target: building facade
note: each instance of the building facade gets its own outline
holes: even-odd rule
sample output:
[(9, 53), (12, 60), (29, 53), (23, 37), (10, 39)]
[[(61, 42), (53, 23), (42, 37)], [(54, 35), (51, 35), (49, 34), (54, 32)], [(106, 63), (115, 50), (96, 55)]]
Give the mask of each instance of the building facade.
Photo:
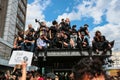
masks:
[(112, 54), (114, 55), (109, 58), (109, 59), (113, 61), (114, 62), (109, 63), (106, 67), (107, 71), (108, 74), (112, 76), (117, 76), (117, 72), (120, 72), (120, 51), (116, 51)]
[[(19, 31), (24, 30), (25, 28), (26, 14), (27, 4), (27, 0), (0, 0), (0, 59), (2, 59), (6, 61), (7, 63), (9, 58), (10, 58), (11, 50), (11, 49), (13, 46), (14, 39), (18, 32)], [(3, 64), (1, 61), (0, 64)]]

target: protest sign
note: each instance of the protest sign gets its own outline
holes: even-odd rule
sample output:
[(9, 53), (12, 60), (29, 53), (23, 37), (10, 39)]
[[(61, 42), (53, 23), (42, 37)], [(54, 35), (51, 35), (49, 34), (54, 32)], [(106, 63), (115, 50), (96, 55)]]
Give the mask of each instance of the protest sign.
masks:
[(32, 59), (33, 55), (33, 53), (32, 52), (24, 51), (13, 51), (12, 55), (9, 61), (9, 64), (20, 64), (24, 61), (26, 61), (28, 66), (32, 65), (31, 64)]

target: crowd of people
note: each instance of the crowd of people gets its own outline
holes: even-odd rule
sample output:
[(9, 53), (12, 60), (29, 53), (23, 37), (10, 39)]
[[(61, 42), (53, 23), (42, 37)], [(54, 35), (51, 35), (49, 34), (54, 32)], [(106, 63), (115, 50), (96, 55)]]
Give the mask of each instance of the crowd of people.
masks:
[(103, 66), (105, 62), (103, 61), (105, 60), (99, 57), (95, 57), (93, 58), (85, 58), (81, 59), (76, 65), (75, 64), (72, 70), (73, 72), (73, 80), (120, 80), (120, 71), (116, 72), (116, 77), (115, 75), (111, 75), (106, 73), (106, 68), (105, 70)]
[(115, 76), (111, 76), (107, 74), (106, 73), (105, 69), (103, 68), (104, 62), (104, 60), (99, 57), (95, 58), (85, 57), (87, 58), (84, 58), (80, 59), (80, 61), (74, 65), (73, 64), (73, 68), (71, 70), (70, 74), (66, 75), (67, 74), (61, 75), (55, 74), (51, 72), (52, 73), (46, 73), (48, 74), (41, 75), (39, 71), (26, 71), (27, 65), (27, 63), (26, 62), (22, 62), (21, 65), (16, 65), (13, 70), (13, 71), (10, 72), (9, 70), (5, 73), (1, 75), (0, 76), (0, 80), (120, 80), (120, 72), (117, 72), (119, 73)]
[(84, 24), (83, 28), (82, 25), (77, 31), (76, 27), (78, 26), (74, 25), (71, 27), (69, 18), (67, 18), (64, 20), (63, 18), (59, 24), (55, 19), (52, 23), (52, 26), (48, 27), (45, 22), (37, 22), (41, 25), (40, 26), (37, 30), (35, 30), (30, 23), (28, 26), (28, 29), (25, 31), (19, 31), (17, 36), (16, 37), (14, 41), (14, 45), (13, 50), (24, 50), (34, 52), (36, 54), (38, 54), (39, 51), (44, 50), (46, 54), (48, 48), (49, 49), (64, 49), (62, 48), (69, 49), (73, 49), (78, 48), (81, 52), (84, 49), (88, 50), (89, 54), (91, 53), (91, 49), (95, 51), (95, 53), (99, 54), (99, 50), (103, 50), (103, 54), (105, 54), (107, 50), (112, 48), (114, 44), (114, 41), (110, 42), (107, 40), (106, 40), (105, 36), (103, 36), (99, 30), (95, 32), (95, 35), (92, 42), (92, 47), (90, 44), (90, 37), (88, 29), (89, 25), (88, 24)]
[[(114, 41), (110, 42), (107, 40), (106, 40), (105, 36), (103, 36), (99, 30), (96, 31), (92, 41), (92, 47), (90, 44), (90, 35), (88, 29), (89, 25), (87, 24), (85, 24), (78, 29), (78, 30), (76, 29), (77, 25), (73, 25), (71, 28), (69, 17), (64, 20), (63, 18), (59, 24), (55, 19), (52, 23), (52, 26), (47, 26), (45, 22), (41, 22), (37, 21), (39, 23), (40, 27), (36, 30), (33, 28), (31, 24), (28, 25), (28, 29), (25, 31), (19, 31), (14, 41), (14, 43), (12, 51), (17, 50), (22, 50), (29, 51), (33, 52), (37, 57), (40, 51), (44, 51), (46, 55), (48, 49), (78, 49), (81, 53), (85, 48), (88, 52), (90, 56), (93, 49), (95, 53), (98, 54), (101, 49), (103, 51), (102, 55), (106, 54), (107, 50), (111, 50), (114, 44)], [(74, 66), (71, 74), (67, 80), (112, 80), (110, 79), (105, 79), (106, 77), (102, 68), (102, 63), (99, 61), (100, 60), (87, 58), (80, 60), (80, 62)], [(27, 72), (25, 67), (26, 65), (27, 64), (23, 63), (22, 68), (13, 70), (12, 76), (8, 77), (11, 79), (3, 79), (4, 80), (42, 80), (61, 80), (58, 78), (59, 76), (54, 77), (54, 79), (48, 76), (49, 77), (45, 77), (41, 75), (37, 72), (35, 71)], [(81, 55), (83, 55), (82, 52)], [(63, 80), (65, 79), (60, 79)], [(4, 77), (6, 78), (6, 76)]]

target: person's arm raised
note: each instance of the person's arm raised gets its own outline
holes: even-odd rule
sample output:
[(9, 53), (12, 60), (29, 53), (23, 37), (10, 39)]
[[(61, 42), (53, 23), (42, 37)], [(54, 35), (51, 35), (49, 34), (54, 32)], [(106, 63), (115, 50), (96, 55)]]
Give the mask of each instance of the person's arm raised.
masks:
[(26, 62), (22, 62), (22, 76), (21, 80), (26, 80), (26, 73), (27, 63)]

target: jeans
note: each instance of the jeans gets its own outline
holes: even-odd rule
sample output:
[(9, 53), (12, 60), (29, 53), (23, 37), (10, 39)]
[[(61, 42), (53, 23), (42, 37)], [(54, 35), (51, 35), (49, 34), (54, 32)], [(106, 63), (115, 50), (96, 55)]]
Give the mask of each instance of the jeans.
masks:
[(33, 52), (34, 50), (34, 43), (30, 43), (30, 45), (27, 45), (27, 43), (22, 43), (21, 45), (21, 49), (26, 51), (30, 51)]

